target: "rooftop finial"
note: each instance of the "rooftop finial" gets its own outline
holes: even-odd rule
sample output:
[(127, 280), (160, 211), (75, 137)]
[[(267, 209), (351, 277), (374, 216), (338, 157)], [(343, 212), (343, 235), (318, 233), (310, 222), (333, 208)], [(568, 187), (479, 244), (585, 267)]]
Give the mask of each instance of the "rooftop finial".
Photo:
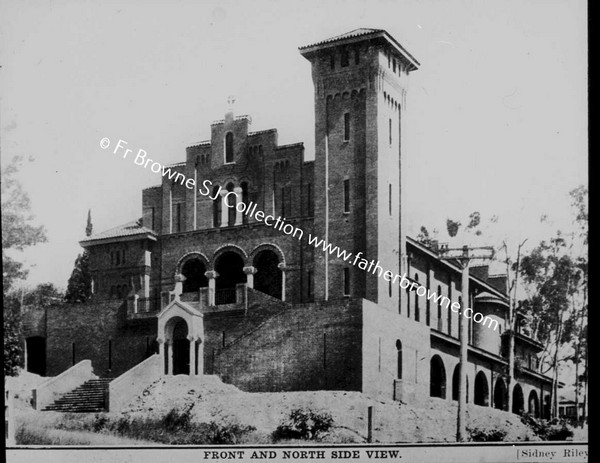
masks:
[(236, 100), (234, 96), (233, 95), (229, 95), (227, 99), (228, 108), (228, 112), (233, 112), (233, 108)]

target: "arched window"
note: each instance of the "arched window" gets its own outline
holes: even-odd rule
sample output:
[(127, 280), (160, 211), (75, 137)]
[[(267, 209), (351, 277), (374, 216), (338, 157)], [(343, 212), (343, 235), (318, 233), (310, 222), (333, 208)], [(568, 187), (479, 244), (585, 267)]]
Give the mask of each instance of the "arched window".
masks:
[(214, 186), (211, 197), (213, 198), (213, 227), (219, 227), (221, 224), (221, 216), (222, 200), (219, 194), (220, 190), (220, 186)]
[(233, 134), (232, 132), (228, 132), (225, 137), (225, 163), (231, 163), (234, 161), (233, 140)]
[(402, 357), (402, 344), (400, 340), (396, 340), (397, 358), (397, 377), (398, 379), (402, 379), (402, 370), (403, 366)]
[(446, 374), (443, 362), (439, 355), (434, 355), (430, 362), (430, 396), (433, 397), (446, 398)]

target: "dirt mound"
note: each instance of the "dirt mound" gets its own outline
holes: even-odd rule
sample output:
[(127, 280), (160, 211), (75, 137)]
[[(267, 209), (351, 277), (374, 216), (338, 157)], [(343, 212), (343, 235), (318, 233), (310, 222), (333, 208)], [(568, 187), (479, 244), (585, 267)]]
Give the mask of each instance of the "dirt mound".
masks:
[[(190, 409), (194, 421), (201, 422), (215, 421), (224, 424), (234, 423), (253, 426), (261, 433), (270, 434), (287, 419), (291, 410), (299, 408), (309, 408), (315, 411), (331, 413), (336, 427), (328, 440), (335, 442), (365, 442), (367, 433), (367, 408), (373, 405), (373, 437), (376, 442), (394, 443), (411, 442), (455, 442), (457, 402), (433, 398), (427, 407), (419, 408), (392, 401), (375, 401), (358, 392), (344, 391), (316, 391), (265, 393), (248, 393), (222, 382), (217, 376), (204, 376), (196, 378), (180, 375), (163, 378), (150, 386), (120, 414), (144, 417), (162, 417), (173, 408)], [(531, 430), (524, 425), (516, 415), (487, 407), (481, 407), (470, 404), (467, 410), (467, 427), (506, 431), (506, 441), (538, 440)]]
[(15, 406), (20, 408), (27, 407), (31, 408), (32, 393), (33, 389), (37, 388), (41, 383), (48, 379), (47, 378), (22, 370), (20, 370), (16, 376), (10, 377), (5, 377), (5, 391), (8, 390), (15, 394)]

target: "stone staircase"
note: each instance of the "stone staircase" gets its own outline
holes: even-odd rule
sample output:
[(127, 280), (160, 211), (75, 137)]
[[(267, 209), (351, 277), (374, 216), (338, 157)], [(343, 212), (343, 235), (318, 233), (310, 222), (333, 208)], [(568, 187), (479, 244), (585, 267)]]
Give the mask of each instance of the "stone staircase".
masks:
[(87, 381), (82, 385), (62, 396), (52, 404), (45, 407), (42, 411), (53, 411), (73, 413), (93, 413), (106, 411), (105, 396), (107, 394), (108, 386), (112, 378), (100, 378)]

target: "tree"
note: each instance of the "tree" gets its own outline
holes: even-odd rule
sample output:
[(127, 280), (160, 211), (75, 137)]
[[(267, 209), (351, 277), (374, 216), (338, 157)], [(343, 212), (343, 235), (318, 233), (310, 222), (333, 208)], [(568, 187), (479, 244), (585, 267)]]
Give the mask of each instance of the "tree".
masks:
[[(68, 282), (65, 298), (66, 301), (72, 303), (80, 303), (85, 302), (91, 297), (92, 291), (92, 279), (89, 267), (89, 254), (86, 248), (83, 253), (78, 255), (75, 261), (74, 268)], [(87, 223), (85, 231), (87, 237), (91, 236), (93, 229), (91, 218), (91, 212), (89, 209), (88, 212)]]
[(567, 242), (561, 233), (557, 232), (556, 236), (552, 238), (549, 242), (543, 241), (527, 255), (523, 257), (520, 272), (524, 282), (527, 296), (522, 305), (524, 312), (528, 315), (528, 319), (533, 322), (532, 332), (534, 337), (546, 346), (541, 357), (540, 367), (545, 364), (547, 369), (542, 374), (552, 370), (553, 383), (552, 394), (552, 415), (556, 416), (558, 405), (558, 364), (566, 359), (559, 356), (561, 346), (574, 338), (573, 325), (565, 323), (572, 307), (572, 299), (581, 281), (582, 275), (574, 260), (570, 254)]
[(3, 285), (5, 293), (10, 290), (15, 281), (24, 279), (27, 275), (27, 270), (23, 268), (23, 264), (14, 259), (11, 255), (11, 251), (21, 251), (25, 248), (46, 241), (45, 230), (43, 226), (37, 226), (32, 223), (34, 218), (31, 212), (30, 200), (28, 194), (24, 192), (20, 183), (15, 177), (23, 162), (23, 157), (15, 157), (1, 173), (1, 184), (2, 234)]
[[(428, 230), (425, 226), (421, 226), (419, 234), (417, 236), (417, 241), (437, 252), (439, 249), (439, 244), (437, 238), (431, 237)], [(437, 231), (435, 228), (433, 231), (434, 236), (437, 236)]]
[(4, 375), (14, 375), (21, 363), (22, 356), (20, 299), (14, 291), (14, 283), (26, 278), (28, 272), (19, 261), (14, 258), (14, 251), (21, 251), (27, 247), (46, 241), (45, 231), (44, 227), (33, 224), (34, 217), (31, 213), (30, 201), (29, 197), (22, 187), (16, 176), (23, 162), (23, 158), (15, 157), (2, 171), (1, 175), (2, 243), (3, 289), (3, 318), (4, 340)]

